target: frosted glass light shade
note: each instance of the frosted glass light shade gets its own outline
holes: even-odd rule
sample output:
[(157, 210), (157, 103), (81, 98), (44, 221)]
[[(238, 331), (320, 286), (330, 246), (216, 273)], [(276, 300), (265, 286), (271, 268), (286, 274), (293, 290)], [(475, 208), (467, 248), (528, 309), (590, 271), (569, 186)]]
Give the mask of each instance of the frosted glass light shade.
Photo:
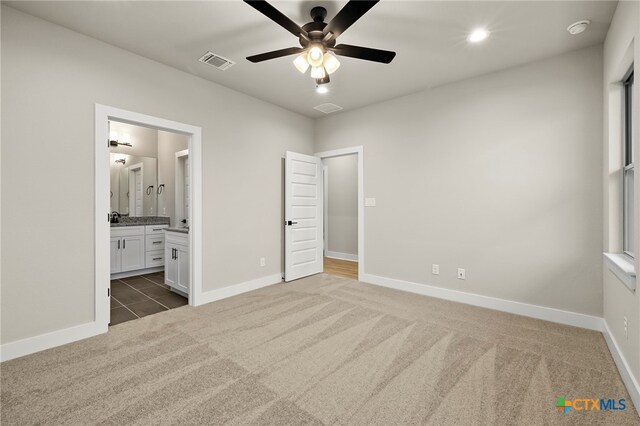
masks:
[(315, 79), (321, 79), (325, 77), (326, 76), (326, 72), (323, 66), (317, 67), (313, 66), (311, 70), (311, 77)]
[(323, 62), (323, 52), (321, 48), (316, 46), (314, 46), (308, 51), (307, 58), (308, 63), (313, 67), (318, 67), (322, 66)]
[(309, 64), (307, 61), (307, 55), (306, 53), (302, 53), (294, 59), (293, 63), (296, 68), (302, 73), (304, 74), (307, 70), (309, 68)]
[(325, 53), (323, 61), (325, 70), (326, 69), (327, 74), (332, 74), (339, 68), (340, 64), (339, 60), (333, 55), (329, 53)]

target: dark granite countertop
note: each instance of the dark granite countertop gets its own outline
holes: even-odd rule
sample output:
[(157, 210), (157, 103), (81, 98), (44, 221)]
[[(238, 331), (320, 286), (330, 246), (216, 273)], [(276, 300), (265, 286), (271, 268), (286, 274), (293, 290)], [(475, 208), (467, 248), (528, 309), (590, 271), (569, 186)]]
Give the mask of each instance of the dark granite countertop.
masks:
[(119, 223), (110, 223), (111, 227), (139, 226), (154, 225), (169, 225), (170, 221), (170, 217), (147, 216), (139, 217), (135, 217), (123, 216), (119, 218)]

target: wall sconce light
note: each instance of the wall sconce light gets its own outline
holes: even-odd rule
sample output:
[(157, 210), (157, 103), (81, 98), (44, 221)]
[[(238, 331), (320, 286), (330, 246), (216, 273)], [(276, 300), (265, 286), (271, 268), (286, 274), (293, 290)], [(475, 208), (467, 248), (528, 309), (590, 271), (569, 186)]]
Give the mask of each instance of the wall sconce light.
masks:
[(118, 134), (115, 130), (110, 132), (109, 142), (111, 146), (117, 146), (122, 145), (130, 147), (132, 147), (130, 134), (126, 134), (126, 132), (123, 136), (123, 140), (121, 143), (118, 139)]

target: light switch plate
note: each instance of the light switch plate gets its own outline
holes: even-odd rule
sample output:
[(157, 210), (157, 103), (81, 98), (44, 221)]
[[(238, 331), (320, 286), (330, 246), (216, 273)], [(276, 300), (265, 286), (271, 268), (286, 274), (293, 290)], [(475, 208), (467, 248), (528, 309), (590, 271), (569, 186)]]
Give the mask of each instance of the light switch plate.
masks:
[(376, 198), (365, 198), (365, 207), (375, 207), (376, 205)]

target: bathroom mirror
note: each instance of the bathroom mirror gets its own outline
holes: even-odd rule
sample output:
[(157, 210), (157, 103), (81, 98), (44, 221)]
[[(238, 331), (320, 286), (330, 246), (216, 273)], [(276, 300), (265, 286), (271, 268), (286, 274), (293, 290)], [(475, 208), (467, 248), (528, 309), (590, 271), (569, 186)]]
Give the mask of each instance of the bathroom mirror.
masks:
[[(169, 217), (173, 227), (187, 216), (181, 203), (176, 209), (176, 198), (189, 191), (183, 188), (184, 184), (176, 188), (177, 179), (184, 174), (183, 162), (178, 161), (179, 154), (188, 149), (188, 137), (180, 134), (110, 120), (109, 125), (111, 185), (111, 211), (118, 211), (121, 215), (138, 216), (158, 216)], [(189, 203), (186, 198), (182, 203)]]
[(117, 153), (111, 152), (110, 157), (110, 199), (111, 211), (117, 211), (122, 215), (137, 216), (156, 216), (158, 211), (157, 206), (158, 175), (156, 158)]

